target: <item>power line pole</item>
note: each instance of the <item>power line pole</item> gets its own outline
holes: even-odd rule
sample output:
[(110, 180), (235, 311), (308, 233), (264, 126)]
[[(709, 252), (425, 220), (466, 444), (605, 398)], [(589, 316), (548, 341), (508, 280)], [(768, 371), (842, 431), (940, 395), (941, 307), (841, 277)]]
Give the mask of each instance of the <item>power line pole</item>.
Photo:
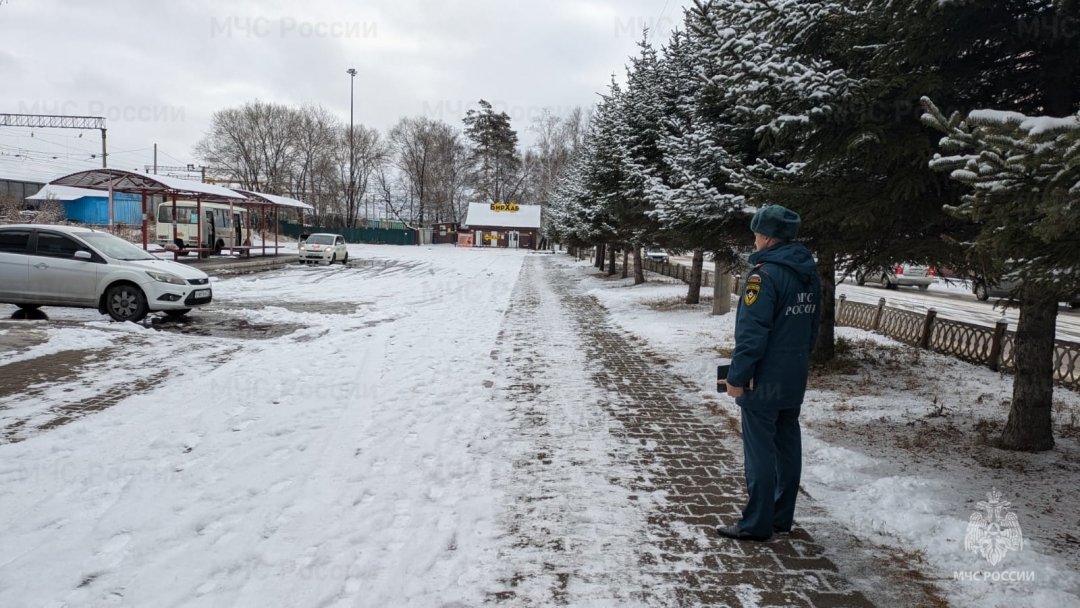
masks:
[[(346, 73), (350, 75), (350, 112), (349, 135), (349, 181), (347, 189), (347, 209), (349, 214), (355, 213), (355, 199), (354, 186), (355, 182), (354, 169), (354, 83), (357, 72), (356, 68), (349, 68)], [(355, 227), (350, 225), (350, 228)], [(347, 218), (351, 220), (354, 218)]]
[(0, 114), (0, 126), (40, 128), (96, 129), (101, 131), (102, 150), (101, 154), (102, 168), (107, 168), (106, 126), (104, 117), (55, 115), (19, 114)]

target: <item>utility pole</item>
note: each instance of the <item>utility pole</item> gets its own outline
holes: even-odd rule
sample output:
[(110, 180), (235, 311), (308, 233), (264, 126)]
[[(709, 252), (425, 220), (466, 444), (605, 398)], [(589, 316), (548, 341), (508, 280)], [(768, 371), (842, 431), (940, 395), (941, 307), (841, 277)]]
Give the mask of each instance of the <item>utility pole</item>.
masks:
[(107, 168), (107, 152), (105, 118), (90, 116), (46, 115), (26, 114), (8, 114), (0, 113), (0, 126), (28, 127), (33, 128), (62, 128), (85, 129), (96, 129), (101, 131), (102, 150), (101, 154), (102, 168)]
[(346, 71), (350, 76), (350, 111), (349, 136), (349, 182), (347, 188), (347, 209), (351, 212), (355, 212), (355, 194), (353, 190), (355, 182), (354, 169), (354, 83), (357, 72), (356, 68), (350, 68)]

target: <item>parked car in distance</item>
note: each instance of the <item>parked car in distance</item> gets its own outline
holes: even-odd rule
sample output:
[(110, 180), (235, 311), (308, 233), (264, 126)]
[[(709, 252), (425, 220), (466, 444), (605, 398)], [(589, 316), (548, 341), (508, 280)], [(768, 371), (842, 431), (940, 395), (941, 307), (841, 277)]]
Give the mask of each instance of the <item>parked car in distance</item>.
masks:
[[(976, 277), (972, 282), (972, 290), (978, 300), (982, 301), (986, 301), (992, 298), (1008, 298), (1021, 287), (1023, 283), (1022, 279), (1005, 279), (993, 284), (989, 284), (983, 279)], [(1080, 307), (1080, 293), (1071, 298), (1068, 302), (1069, 307), (1075, 309)]]
[(105, 232), (81, 227), (46, 225), (2, 225), (0, 229), (0, 303), (13, 304), (25, 310), (32, 310), (44, 306), (95, 308), (117, 321), (140, 321), (150, 312), (162, 311), (171, 316), (181, 316), (195, 307), (211, 303), (212, 295), (209, 277), (202, 271), (186, 265), (156, 258), (134, 244)]
[(665, 250), (659, 249), (653, 250), (645, 250), (644, 256), (649, 260), (661, 263), (669, 263), (669, 255)]
[(330, 233), (316, 233), (308, 236), (304, 241), (299, 244), (299, 263), (323, 263), (332, 264), (340, 260), (343, 264), (347, 263), (348, 257), (347, 247), (343, 236)]
[(908, 263), (899, 263), (885, 267), (856, 270), (855, 277), (856, 283), (861, 286), (868, 281), (880, 283), (885, 289), (895, 289), (901, 286), (915, 286), (924, 291), (937, 280), (936, 271), (933, 267)]

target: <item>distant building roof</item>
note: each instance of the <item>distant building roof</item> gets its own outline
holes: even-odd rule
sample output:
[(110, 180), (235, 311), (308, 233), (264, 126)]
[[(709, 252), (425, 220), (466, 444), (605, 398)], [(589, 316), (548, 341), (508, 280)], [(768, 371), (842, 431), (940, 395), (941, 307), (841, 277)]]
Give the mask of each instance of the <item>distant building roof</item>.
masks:
[(465, 223), (466, 226), (490, 226), (510, 228), (528, 228), (539, 229), (541, 225), (541, 205), (518, 205), (518, 211), (493, 211), (489, 203), (470, 203)]
[(86, 197), (92, 197), (105, 198), (109, 195), (107, 191), (67, 186), (62, 186), (47, 184), (40, 189), (36, 194), (30, 196), (25, 200), (46, 200), (50, 199), (62, 201), (71, 201)]

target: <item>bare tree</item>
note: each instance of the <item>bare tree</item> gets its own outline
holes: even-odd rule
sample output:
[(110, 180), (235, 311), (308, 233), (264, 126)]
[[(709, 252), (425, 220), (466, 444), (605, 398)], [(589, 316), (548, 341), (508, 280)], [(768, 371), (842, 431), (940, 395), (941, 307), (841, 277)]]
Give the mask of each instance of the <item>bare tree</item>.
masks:
[(277, 194), (284, 193), (289, 187), (298, 138), (303, 122), (301, 112), (284, 105), (254, 101), (238, 108), (231, 108), (217, 112), (212, 116), (210, 132), (196, 146), (195, 153), (202, 161), (226, 171), (246, 189)]
[[(348, 134), (348, 126), (341, 131), (337, 144), (336, 164), (338, 177), (344, 197), (344, 209), (346, 226), (355, 227), (358, 219), (363, 198), (370, 190), (372, 178), (387, 161), (389, 154), (388, 146), (375, 129), (357, 125), (354, 129), (351, 143)], [(352, 155), (351, 161), (349, 155), (351, 149)]]
[(529, 182), (527, 188), (531, 199), (543, 204), (550, 200), (557, 178), (564, 173), (573, 154), (582, 145), (590, 117), (588, 112), (580, 107), (575, 107), (567, 116), (557, 116), (546, 108), (533, 122), (529, 129), (537, 135), (532, 149), (524, 155), (525, 167)]
[(20, 212), (25, 208), (24, 202), (17, 196), (5, 193), (0, 195), (0, 222), (13, 223), (17, 223), (23, 221)]
[(314, 222), (319, 225), (327, 214), (340, 213), (339, 203), (339, 190), (334, 169), (334, 158), (337, 153), (337, 134), (341, 127), (340, 122), (323, 108), (316, 106), (300, 108), (296, 136), (296, 150), (287, 194), (310, 204), (314, 207)]
[(432, 221), (437, 222), (461, 222), (467, 209), (467, 193), (471, 167), (470, 153), (460, 134), (451, 130), (439, 129), (434, 134), (436, 144), (434, 148), (435, 156), (435, 165), (431, 175)]
[(414, 214), (410, 221), (417, 228), (423, 227), (433, 216), (433, 211), (438, 197), (440, 166), (447, 156), (447, 151), (453, 148), (452, 141), (458, 136), (453, 128), (445, 123), (423, 117), (401, 119), (391, 130), (389, 136), (393, 162), (407, 185)]
[(417, 215), (415, 206), (416, 200), (413, 194), (413, 189), (408, 182), (394, 166), (386, 164), (377, 168), (374, 175), (374, 196), (390, 213), (409, 228), (416, 228), (415, 219)]
[(40, 201), (36, 208), (36, 212), (31, 223), (48, 224), (55, 224), (64, 221), (66, 215), (63, 203), (50, 194), (44, 201)]

